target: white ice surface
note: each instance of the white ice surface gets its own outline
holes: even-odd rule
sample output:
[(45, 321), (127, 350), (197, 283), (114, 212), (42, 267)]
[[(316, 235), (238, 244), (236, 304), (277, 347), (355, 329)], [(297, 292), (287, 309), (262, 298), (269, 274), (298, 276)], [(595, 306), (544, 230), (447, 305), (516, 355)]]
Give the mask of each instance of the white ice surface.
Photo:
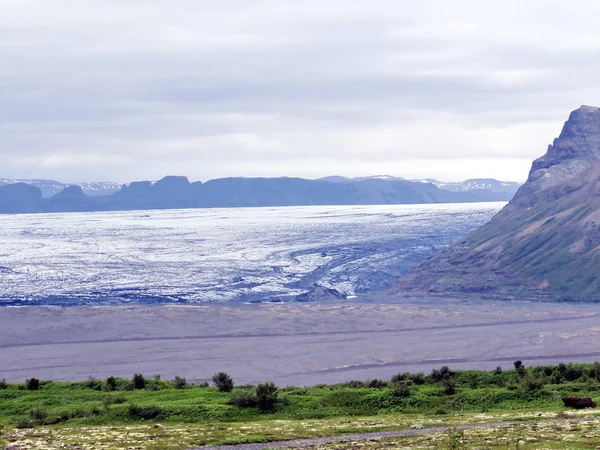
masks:
[(0, 216), (0, 302), (10, 303), (31, 302), (53, 304), (75, 304), (84, 302), (177, 301), (262, 300), (272, 298), (290, 298), (308, 290), (314, 282), (354, 296), (357, 285), (376, 288), (383, 275), (396, 276), (405, 272), (410, 266), (483, 224), (502, 207), (503, 203), (430, 205), (299, 207), (177, 210), (13, 215)]

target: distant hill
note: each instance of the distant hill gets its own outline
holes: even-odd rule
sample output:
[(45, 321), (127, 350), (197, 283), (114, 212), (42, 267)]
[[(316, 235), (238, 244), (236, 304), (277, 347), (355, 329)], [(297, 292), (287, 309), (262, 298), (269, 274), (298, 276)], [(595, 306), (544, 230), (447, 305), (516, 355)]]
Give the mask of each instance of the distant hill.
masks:
[[(52, 180), (34, 179), (14, 180), (16, 179), (0, 179), (0, 187), (10, 184), (23, 183), (39, 188), (43, 198), (49, 198), (64, 190), (67, 186), (71, 185)], [(83, 183), (72, 183), (80, 186), (85, 194), (89, 196), (99, 196), (112, 194), (120, 190), (121, 186), (120, 184), (112, 182), (85, 182)]]
[(511, 202), (487, 224), (463, 240), (434, 256), (402, 280), (390, 293), (400, 295), (456, 295), (471, 294), (501, 297), (600, 300), (600, 108), (583, 106), (572, 112), (559, 137), (550, 145), (546, 154), (534, 161), (527, 181), (519, 190)]
[[(186, 177), (168, 176), (156, 182), (147, 181), (133, 182), (118, 189), (115, 183), (88, 183), (68, 186), (54, 181), (29, 180), (33, 183), (13, 183), (0, 187), (0, 213), (23, 212), (52, 212), (155, 209), (226, 207), (341, 205), (452, 203), (499, 201), (508, 201), (514, 193), (509, 190), (497, 191), (491, 189), (451, 190), (443, 189), (430, 182), (410, 181), (402, 178), (382, 176), (347, 179), (339, 177), (317, 180), (310, 180), (299, 178), (226, 178), (190, 183)], [(52, 197), (47, 193), (60, 188)]]
[[(480, 191), (490, 191), (496, 193), (505, 193), (511, 198), (517, 191), (522, 183), (501, 181), (488, 178), (482, 178), (480, 179), (471, 179), (459, 182), (444, 182), (433, 179), (407, 180), (413, 182), (429, 183), (441, 189), (453, 192)], [(321, 180), (338, 183), (344, 183), (368, 180), (371, 179), (378, 179), (388, 181), (408, 181), (403, 177), (395, 177), (387, 175), (375, 175), (377, 176), (351, 178), (340, 176), (331, 176), (319, 179)]]
[(493, 179), (471, 179), (461, 182), (442, 182), (435, 180), (424, 180), (424, 182), (430, 182), (440, 188), (446, 190), (454, 192), (459, 192), (479, 190), (488, 190), (494, 192), (507, 192), (513, 195), (515, 194), (521, 185), (521, 183), (500, 181)]

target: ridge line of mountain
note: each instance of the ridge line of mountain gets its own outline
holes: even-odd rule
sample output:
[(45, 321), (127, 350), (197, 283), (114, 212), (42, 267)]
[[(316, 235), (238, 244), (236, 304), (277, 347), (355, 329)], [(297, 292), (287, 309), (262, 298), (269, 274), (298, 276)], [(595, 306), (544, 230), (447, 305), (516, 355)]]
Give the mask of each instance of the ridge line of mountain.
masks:
[(133, 182), (108, 195), (87, 195), (81, 186), (70, 185), (51, 197), (44, 197), (40, 188), (23, 182), (8, 184), (0, 187), (0, 213), (84, 212), (101, 211), (227, 207), (342, 205), (412, 204), (508, 201), (518, 189), (518, 184), (486, 179), (467, 180), (475, 187), (444, 189), (431, 182), (413, 181), (397, 178), (368, 177), (333, 181), (326, 179), (311, 180), (291, 177), (271, 178), (223, 178), (202, 182), (191, 182), (184, 176), (167, 176), (155, 182), (143, 181)]
[(571, 113), (560, 134), (548, 148), (547, 153), (533, 162), (528, 179), (519, 189), (512, 200), (485, 225), (460, 241), (433, 256), (420, 266), (414, 269), (389, 292), (394, 295), (499, 298), (600, 301), (600, 179), (600, 108), (584, 105)]

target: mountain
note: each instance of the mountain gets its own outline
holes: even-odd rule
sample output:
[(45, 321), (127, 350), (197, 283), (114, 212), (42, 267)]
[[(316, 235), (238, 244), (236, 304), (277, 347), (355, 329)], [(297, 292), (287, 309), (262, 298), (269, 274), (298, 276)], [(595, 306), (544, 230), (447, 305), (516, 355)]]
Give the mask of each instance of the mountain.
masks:
[[(413, 180), (408, 180), (414, 182), (428, 183), (444, 190), (454, 192), (481, 191), (484, 196), (486, 190), (495, 193), (501, 193), (505, 194), (507, 202), (516, 193), (521, 184), (516, 182), (508, 182), (487, 178), (480, 179), (471, 179), (460, 182), (444, 182), (433, 179)], [(358, 181), (362, 181), (370, 179), (379, 179), (389, 181), (394, 181), (405, 180), (405, 178), (399, 177), (395, 177), (388, 175), (374, 175), (376, 176), (351, 178), (340, 176), (328, 176), (319, 180), (337, 183), (345, 183)]]
[(43, 201), (40, 189), (25, 183), (13, 183), (0, 188), (0, 213), (43, 212)]
[(18, 210), (18, 200), (13, 201), (10, 197), (10, 184), (0, 188), (0, 211), (15, 212), (54, 212), (120, 210), (227, 207), (338, 205), (412, 204), (435, 203), (458, 203), (488, 201), (508, 201), (512, 195), (509, 191), (497, 192), (486, 189), (455, 191), (441, 189), (433, 184), (407, 180), (400, 178), (381, 176), (339, 180), (310, 180), (298, 178), (226, 178), (190, 183), (186, 177), (168, 176), (156, 182), (146, 181), (133, 182), (110, 195), (89, 195), (90, 185), (63, 187), (60, 192), (46, 199), (39, 188), (41, 200), (36, 203), (24, 203), (22, 208)]
[(533, 162), (528, 180), (518, 191), (512, 201), (484, 226), (458, 243), (435, 255), (401, 281), (390, 293), (400, 295), (456, 295), (473, 294), (485, 296), (514, 298), (600, 300), (600, 161), (600, 108), (583, 106), (571, 113), (558, 138), (550, 145), (546, 154)]
[[(0, 187), (10, 184), (23, 183), (39, 188), (41, 191), (43, 198), (50, 198), (63, 190), (71, 184), (67, 184), (52, 180), (34, 179), (17, 180), (11, 179), (0, 179)], [(93, 196), (110, 195), (120, 190), (121, 186), (120, 184), (112, 182), (86, 182), (73, 184), (80, 186), (85, 194), (89, 196)]]
[(485, 179), (471, 179), (460, 182), (442, 182), (435, 180), (423, 180), (423, 182), (429, 182), (442, 189), (454, 192), (459, 192), (479, 190), (487, 190), (498, 193), (499, 192), (506, 192), (514, 195), (522, 184), (515, 182), (505, 182), (487, 178)]

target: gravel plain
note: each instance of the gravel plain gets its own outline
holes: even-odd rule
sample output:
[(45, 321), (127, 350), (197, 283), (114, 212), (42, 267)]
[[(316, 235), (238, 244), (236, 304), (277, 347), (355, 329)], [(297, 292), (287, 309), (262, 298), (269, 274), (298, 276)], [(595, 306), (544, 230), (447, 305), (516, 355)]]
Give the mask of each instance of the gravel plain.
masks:
[(91, 376), (103, 378), (111, 375), (129, 377), (136, 372), (171, 378), (178, 374), (194, 381), (208, 380), (216, 371), (226, 371), (239, 383), (256, 383), (271, 380), (282, 386), (341, 382), (353, 379), (390, 378), (394, 373), (406, 371), (428, 371), (437, 367), (493, 369), (498, 365), (509, 369), (518, 358), (527, 365), (563, 362), (588, 362), (600, 360), (600, 304), (586, 304), (441, 300), (401, 300), (382, 296), (351, 302), (312, 304), (213, 305), (188, 307), (163, 305), (149, 306), (84, 307), (55, 308), (43, 307), (0, 308), (0, 377), (12, 381), (21, 381), (31, 377), (59, 380), (82, 380)]

